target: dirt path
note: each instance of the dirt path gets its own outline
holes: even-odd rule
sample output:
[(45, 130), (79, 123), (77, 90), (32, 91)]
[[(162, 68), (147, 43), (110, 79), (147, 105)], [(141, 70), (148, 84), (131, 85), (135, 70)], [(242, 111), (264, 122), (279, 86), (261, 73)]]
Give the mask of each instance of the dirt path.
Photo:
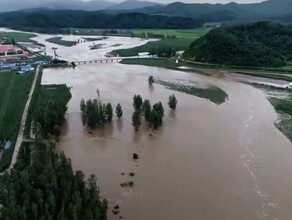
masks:
[(38, 66), (36, 72), (31, 89), (29, 95), (29, 96), (24, 109), (23, 112), (22, 116), (19, 130), (17, 140), (15, 144), (14, 150), (11, 162), (9, 168), (5, 171), (1, 173), (1, 175), (5, 173), (4, 172), (8, 171), (13, 167), (16, 162), (19, 150), (21, 145), (23, 141), (23, 134), (24, 132), (26, 119), (28, 114), (28, 110), (31, 102), (32, 96), (34, 92), (37, 82), (38, 77), (40, 70), (40, 66)]

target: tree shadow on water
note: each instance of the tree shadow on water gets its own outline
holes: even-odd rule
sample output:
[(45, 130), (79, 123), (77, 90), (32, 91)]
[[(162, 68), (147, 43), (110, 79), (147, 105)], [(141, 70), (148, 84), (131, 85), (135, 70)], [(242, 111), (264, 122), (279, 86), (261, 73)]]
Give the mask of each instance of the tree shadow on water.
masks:
[(124, 121), (123, 123), (123, 119), (118, 119), (117, 122), (117, 127), (118, 131), (121, 131), (123, 127)]

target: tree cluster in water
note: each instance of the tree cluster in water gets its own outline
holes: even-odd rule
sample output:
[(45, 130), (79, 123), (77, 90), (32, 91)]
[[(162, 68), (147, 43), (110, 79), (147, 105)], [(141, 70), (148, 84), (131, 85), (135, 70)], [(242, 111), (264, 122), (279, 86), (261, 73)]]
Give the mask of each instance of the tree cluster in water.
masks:
[(152, 108), (151, 109), (151, 104), (149, 100), (144, 100), (144, 103), (141, 96), (139, 95), (135, 95), (133, 99), (133, 105), (135, 110), (132, 116), (132, 124), (137, 132), (141, 124), (141, 116), (144, 116), (146, 122), (148, 122), (150, 127), (153, 127), (153, 129), (156, 129), (162, 126), (164, 114), (164, 110), (163, 106), (161, 102), (154, 104)]
[[(143, 101), (142, 97), (139, 95), (135, 95), (133, 98), (133, 104), (134, 110), (132, 117), (132, 124), (136, 131), (138, 131), (141, 124), (142, 117), (144, 116), (145, 121), (148, 122), (149, 126), (154, 129), (157, 129), (162, 126), (163, 122), (164, 112), (164, 108), (161, 102), (159, 102), (151, 106), (150, 100), (147, 99)], [(80, 105), (80, 109), (82, 114), (82, 118), (83, 124), (93, 129), (97, 127), (100, 128), (104, 127), (105, 124), (111, 123), (113, 116), (113, 109), (111, 103), (105, 104), (95, 99), (92, 100), (90, 99), (85, 102), (82, 98)], [(168, 104), (171, 110), (175, 110), (177, 105), (177, 98), (173, 95), (169, 97)], [(118, 104), (115, 111), (116, 115), (119, 119), (123, 116), (123, 112), (122, 108), (120, 104)], [(151, 85), (154, 81), (154, 79), (151, 75), (148, 80)]]
[[(82, 118), (83, 124), (88, 126), (93, 129), (97, 127), (101, 128), (102, 127), (106, 124), (111, 122), (113, 118), (113, 111), (112, 104), (110, 103), (105, 104), (95, 99), (93, 100), (90, 99), (85, 102), (83, 98), (80, 103), (80, 107), (82, 114)], [(123, 114), (122, 108), (120, 104), (118, 104), (116, 108), (116, 114), (118, 118), (121, 118)]]

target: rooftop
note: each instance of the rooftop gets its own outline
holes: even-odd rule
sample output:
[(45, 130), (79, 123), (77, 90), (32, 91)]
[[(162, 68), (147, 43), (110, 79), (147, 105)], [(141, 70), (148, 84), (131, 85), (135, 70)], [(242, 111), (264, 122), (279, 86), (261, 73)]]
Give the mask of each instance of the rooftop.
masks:
[(1, 52), (4, 53), (2, 52), (14, 51), (14, 46), (12, 45), (0, 45), (0, 52)]

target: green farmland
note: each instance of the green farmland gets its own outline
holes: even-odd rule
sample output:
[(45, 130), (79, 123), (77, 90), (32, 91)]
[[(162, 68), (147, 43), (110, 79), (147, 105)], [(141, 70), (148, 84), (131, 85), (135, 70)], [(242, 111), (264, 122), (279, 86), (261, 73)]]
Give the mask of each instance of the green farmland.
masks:
[(51, 43), (60, 45), (64, 46), (69, 47), (76, 45), (76, 43), (77, 42), (73, 41), (62, 40), (62, 37), (55, 37), (51, 38), (45, 40)]
[(18, 32), (0, 32), (0, 39), (5, 40), (3, 41), (8, 40), (10, 41), (12, 38), (17, 42), (34, 42), (31, 38), (35, 37), (37, 35), (24, 33)]
[(17, 136), (23, 111), (25, 106), (32, 83), (34, 75), (34, 73), (28, 73), (24, 75), (19, 75), (15, 72), (9, 72), (7, 73), (0, 73), (0, 140), (6, 139), (10, 139), (12, 141), (12, 145), (10, 149), (4, 151), (0, 163), (0, 171), (2, 171), (9, 166)]
[[(174, 50), (186, 50), (191, 43), (195, 40), (207, 33), (210, 29), (200, 28), (201, 29), (189, 30), (160, 30), (156, 29), (152, 30), (133, 30), (131, 31), (135, 34), (133, 35), (142, 36), (144, 32), (146, 36), (151, 35), (151, 34), (158, 35), (162, 35), (165, 37), (157, 41), (148, 42), (147, 44), (137, 47), (134, 48), (117, 50), (113, 51), (113, 53), (123, 57), (137, 56), (139, 53), (144, 52), (150, 52), (153, 48), (157, 49), (160, 46), (166, 46), (170, 47)], [(175, 36), (174, 38), (171, 36)]]
[(165, 29), (133, 29), (132, 32), (133, 33), (136, 35), (142, 35), (144, 32), (147, 37), (148, 33), (156, 35), (164, 35), (165, 38), (167, 38), (167, 36), (174, 36), (178, 39), (189, 39), (193, 40), (200, 37), (205, 34), (211, 30), (208, 28), (197, 28), (199, 29), (187, 30), (183, 30)]

